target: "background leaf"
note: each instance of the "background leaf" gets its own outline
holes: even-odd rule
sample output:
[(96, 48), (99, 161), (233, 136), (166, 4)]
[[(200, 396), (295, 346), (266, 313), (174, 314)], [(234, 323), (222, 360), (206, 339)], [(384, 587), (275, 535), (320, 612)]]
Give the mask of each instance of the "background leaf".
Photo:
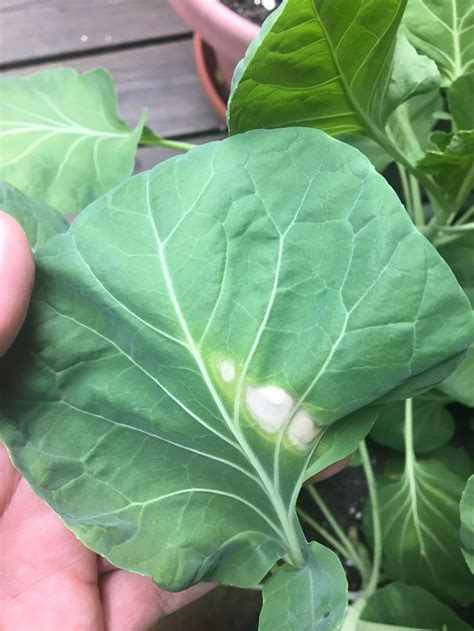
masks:
[[(459, 542), (459, 502), (464, 484), (462, 480), (439, 461), (431, 458), (417, 461), (406, 466), (400, 481), (382, 485), (379, 491), (379, 501), (383, 543), (383, 572), (391, 579), (419, 585), (450, 602), (470, 603), (474, 593), (474, 581), (461, 553)], [(371, 542), (370, 504), (364, 511), (364, 529)]]
[(320, 0), (286, 0), (264, 25), (260, 34), (251, 46), (236, 72), (229, 107), (229, 126), (232, 134), (255, 128), (269, 128), (296, 125), (316, 127), (336, 136), (362, 133), (378, 137), (390, 114), (398, 105), (416, 94), (432, 90), (438, 83), (438, 74), (434, 62), (418, 56), (408, 42), (400, 35), (394, 61), (394, 49), (398, 28), (405, 6), (404, 0), (390, 0), (382, 4), (376, 0), (366, 0), (362, 3), (351, 0), (337, 0), (330, 3)]
[(460, 534), (463, 555), (472, 573), (474, 573), (474, 476), (471, 476), (468, 480), (462, 495), (460, 506), (461, 523)]
[(446, 87), (450, 85), (459, 77), (474, 69), (474, 12), (471, 0), (408, 0), (407, 6), (403, 21), (410, 40), (418, 51), (428, 56), (436, 62), (444, 79), (443, 84)]
[(77, 212), (105, 192), (131, 175), (144, 117), (133, 132), (117, 117), (117, 105), (115, 92), (111, 77), (105, 70), (98, 68), (79, 75), (74, 69), (61, 68), (43, 71), (27, 77), (5, 77), (0, 80), (2, 103), (0, 107), (0, 145), (2, 157), (0, 164), (0, 176), (28, 195), (48, 203), (63, 212)]
[(1, 434), (18, 468), (82, 541), (117, 565), (152, 576), (156, 582), (173, 591), (206, 578), (247, 587), (258, 582), (279, 557), (288, 555), (295, 565), (302, 565), (305, 540), (293, 508), (321, 429), (404, 384), (419, 386), (418, 375), (446, 374), (471, 340), (470, 306), (441, 257), (411, 223), (393, 190), (358, 151), (315, 130), (292, 129), (253, 132), (196, 148), (128, 181), (90, 206), (65, 233), (52, 239), (37, 253), (37, 284), (26, 328), (11, 353), (1, 362)]
[(338, 628), (343, 620), (347, 602), (347, 580), (339, 559), (334, 552), (313, 541), (309, 546), (308, 561), (304, 568), (298, 571), (293, 570), (287, 566), (280, 566), (263, 585), (263, 606), (260, 616), (259, 631), (291, 631), (295, 629), (302, 631), (332, 631)]
[[(413, 403), (413, 440), (415, 452), (420, 453), (428, 452), (440, 447), (449, 441), (454, 431), (454, 421), (449, 411), (440, 402), (427, 398), (414, 398)], [(370, 437), (382, 445), (404, 452), (404, 402), (394, 402), (381, 407), (380, 416), (371, 431)]]
[[(474, 306), (474, 232), (469, 232), (460, 238), (439, 248), (439, 252), (449, 265), (473, 306)], [(466, 357), (454, 373), (439, 386), (440, 390), (454, 399), (470, 407), (474, 407), (474, 346), (471, 346)]]
[(474, 109), (472, 106), (472, 96), (474, 93), (474, 70), (458, 78), (451, 86), (448, 91), (448, 99), (449, 109), (452, 115), (457, 128), (461, 130), (470, 130), (474, 129)]
[(6, 182), (0, 182), (0, 209), (11, 215), (18, 221), (25, 231), (33, 251), (34, 251), (54, 235), (60, 233), (65, 232), (69, 226), (67, 222), (55, 209), (44, 203), (32, 199), (22, 193), (17, 189)]
[(379, 589), (371, 595), (361, 614), (361, 618), (366, 621), (394, 626), (398, 628), (412, 628), (441, 630), (444, 628), (450, 631), (469, 631), (470, 627), (451, 610), (429, 592), (419, 586), (409, 585), (399, 582), (395, 582)]

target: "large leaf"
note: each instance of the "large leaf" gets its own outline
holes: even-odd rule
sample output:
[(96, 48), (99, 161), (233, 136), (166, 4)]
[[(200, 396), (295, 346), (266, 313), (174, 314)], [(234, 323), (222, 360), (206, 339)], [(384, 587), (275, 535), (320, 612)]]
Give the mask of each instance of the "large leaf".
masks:
[(264, 25), (260, 34), (251, 46), (236, 72), (229, 107), (229, 122), (231, 134), (254, 128), (299, 125), (315, 127), (337, 136), (362, 133), (379, 141), (388, 117), (400, 104), (415, 95), (429, 91), (438, 85), (439, 77), (435, 64), (426, 58), (418, 56), (402, 34), (398, 39), (394, 55), (397, 31), (406, 4), (405, 0), (391, 0), (381, 3), (377, 0), (286, 0)]
[[(415, 452), (420, 453), (431, 451), (440, 447), (449, 441), (454, 431), (454, 422), (451, 414), (442, 404), (435, 400), (420, 397), (413, 400), (413, 440)], [(370, 437), (382, 445), (404, 452), (404, 402), (395, 402), (383, 406), (378, 419), (371, 431)]]
[[(440, 253), (450, 266), (461, 286), (474, 307), (474, 232), (469, 232), (463, 237), (443, 246), (439, 249)], [(470, 407), (474, 407), (474, 344), (469, 350), (466, 357), (454, 373), (439, 386), (442, 391), (456, 400)]]
[[(427, 589), (444, 600), (464, 603), (472, 601), (474, 592), (474, 581), (461, 552), (459, 538), (459, 503), (464, 485), (464, 481), (435, 459), (413, 460), (408, 459), (401, 480), (382, 485), (379, 492), (379, 502), (383, 541), (383, 572), (392, 579), (416, 584)], [(364, 526), (371, 541), (370, 512), (367, 508), (364, 512)]]
[(37, 255), (38, 276), (29, 319), (17, 344), (1, 365), (1, 433), (18, 468), (82, 541), (120, 566), (148, 574), (168, 589), (180, 589), (205, 578), (245, 586), (258, 582), (279, 557), (288, 557), (297, 567), (303, 564), (306, 544), (293, 508), (321, 429), (404, 384), (407, 391), (450, 371), (471, 340), (470, 306), (447, 265), (409, 220), (395, 193), (361, 153), (313, 129), (252, 132), (197, 148), (136, 177), (91, 205), (65, 234), (51, 239)]
[(33, 251), (34, 251), (54, 235), (66, 231), (68, 227), (66, 220), (54, 209), (45, 203), (34, 200), (23, 194), (17, 189), (6, 182), (0, 182), (0, 209), (11, 215), (18, 221), (25, 231)]
[(7, 77), (0, 79), (1, 102), (0, 107), (0, 145), (1, 151), (0, 176), (28, 195), (46, 202), (63, 212), (78, 211), (102, 194), (131, 175), (137, 146), (143, 125), (142, 121), (133, 132), (117, 117), (117, 101), (111, 77), (104, 69), (97, 69), (81, 74), (72, 69), (63, 68), (43, 71), (27, 77)]
[[(409, 628), (436, 630), (442, 631), (446, 628), (450, 631), (469, 631), (470, 626), (462, 620), (449, 608), (426, 590), (418, 586), (396, 582), (379, 589), (371, 595), (361, 614), (362, 620), (385, 625), (395, 625), (389, 628)], [(362, 625), (361, 629), (366, 629)]]
[(347, 603), (347, 581), (344, 571), (336, 554), (318, 543), (312, 542), (309, 547), (308, 562), (303, 569), (296, 571), (287, 566), (280, 566), (263, 585), (263, 606), (260, 616), (259, 631), (323, 631), (333, 631), (339, 627), (343, 620)]
[(463, 555), (472, 573), (474, 573), (474, 475), (468, 479), (465, 488), (463, 492), (460, 504), (460, 510), (461, 522), (460, 535)]
[(474, 12), (472, 0), (408, 0), (407, 8), (404, 17), (404, 23), (411, 41), (420, 52), (435, 60), (442, 74), (444, 86), (449, 86), (459, 77), (474, 69)]

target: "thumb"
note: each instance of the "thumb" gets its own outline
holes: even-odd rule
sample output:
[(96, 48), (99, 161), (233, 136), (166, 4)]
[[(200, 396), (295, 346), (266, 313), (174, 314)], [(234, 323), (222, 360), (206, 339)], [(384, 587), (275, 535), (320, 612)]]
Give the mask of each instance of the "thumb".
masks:
[(18, 222), (9, 215), (0, 210), (0, 357), (6, 352), (16, 336), (22, 325), (27, 311), (34, 278), (34, 265), (31, 250), (26, 235)]

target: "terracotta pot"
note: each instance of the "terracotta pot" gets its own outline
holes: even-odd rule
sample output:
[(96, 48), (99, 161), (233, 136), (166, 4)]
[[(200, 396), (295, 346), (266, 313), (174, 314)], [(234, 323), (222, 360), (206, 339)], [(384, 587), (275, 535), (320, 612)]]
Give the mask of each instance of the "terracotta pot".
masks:
[(226, 123), (227, 103), (229, 92), (229, 88), (225, 81), (217, 63), (216, 55), (211, 47), (203, 41), (198, 34), (194, 34), (193, 39), (193, 49), (196, 68), (199, 80), (206, 99), (211, 107), (225, 124)]
[(188, 26), (208, 44), (212, 47), (215, 53), (217, 62), (226, 83), (230, 86), (233, 72), (237, 63), (244, 55), (247, 48), (259, 31), (259, 26), (239, 15), (217, 0), (169, 0), (172, 7)]

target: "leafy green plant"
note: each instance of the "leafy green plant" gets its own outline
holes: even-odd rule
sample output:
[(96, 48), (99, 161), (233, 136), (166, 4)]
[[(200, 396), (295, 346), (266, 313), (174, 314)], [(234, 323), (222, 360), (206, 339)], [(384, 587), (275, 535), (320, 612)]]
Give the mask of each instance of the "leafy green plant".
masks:
[[(472, 599), (472, 483), (470, 463), (450, 443), (458, 422), (445, 406), (453, 400), (473, 406), (472, 230), (473, 122), (468, 100), (472, 84), (471, 8), (461, 0), (446, 9), (433, 0), (336, 0), (287, 0), (267, 21), (236, 72), (229, 108), (230, 139), (198, 147), (128, 180), (138, 142), (189, 150), (189, 146), (161, 139), (141, 121), (133, 132), (118, 119), (111, 78), (100, 69), (81, 75), (69, 70), (48, 71), (25, 79), (4, 79), (5, 104), (0, 133), (8, 161), (1, 166), (3, 208), (21, 221), (35, 250), (37, 278), (28, 319), (15, 346), (1, 362), (0, 434), (20, 472), (85, 544), (119, 566), (150, 576), (165, 589), (178, 590), (205, 579), (263, 591), (260, 629), (344, 629), (465, 629), (469, 627), (449, 606), (465, 606)], [(310, 479), (354, 450), (368, 486), (362, 534), (346, 533)], [(395, 162), (405, 207), (370, 161), (380, 170)], [(360, 589), (350, 593), (340, 559), (348, 559), (360, 574)], [(395, 451), (375, 473), (370, 456), (378, 443)], [(64, 212), (88, 206), (70, 227), (48, 203)], [(311, 506), (296, 503), (304, 481)]]

